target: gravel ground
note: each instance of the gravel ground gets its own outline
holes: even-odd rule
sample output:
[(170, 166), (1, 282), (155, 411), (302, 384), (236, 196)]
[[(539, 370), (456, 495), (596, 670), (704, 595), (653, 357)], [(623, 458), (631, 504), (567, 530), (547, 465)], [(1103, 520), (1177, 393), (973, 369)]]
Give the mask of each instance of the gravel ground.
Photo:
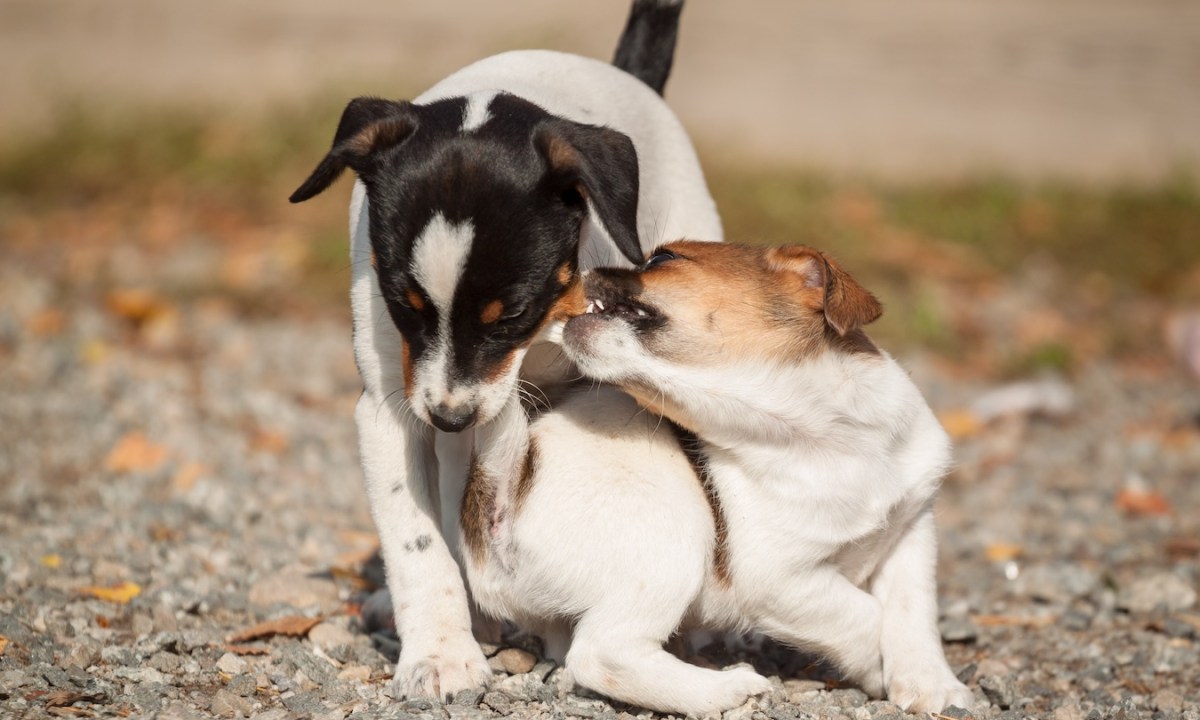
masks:
[[(447, 705), (393, 700), (385, 694), (397, 643), (385, 633), (365, 634), (360, 604), (370, 590), (361, 570), (375, 543), (360, 483), (351, 413), (359, 388), (349, 348), (348, 325), (340, 318), (249, 319), (218, 299), (170, 302), (134, 293), (101, 296), (69, 291), (34, 268), (12, 260), (0, 266), (0, 614), (0, 717), (88, 717), (430, 718), (537, 717), (629, 718), (647, 713), (558, 687), (553, 665), (538, 660), (536, 644), (517, 639), (494, 651), (495, 683), (486, 694), (466, 693)], [(1020, 392), (979, 400), (997, 387), (957, 376), (932, 358), (912, 357), (906, 363), (957, 436), (959, 464), (940, 499), (943, 630), (951, 663), (977, 695), (979, 718), (1200, 718), (1197, 587), (1200, 576), (1200, 393), (1194, 380), (1161, 365), (1099, 365), (1032, 395), (1038, 402), (1067, 393), (1053, 420), (1019, 412), (992, 420), (994, 400), (1020, 401)], [(900, 717), (899, 709), (839, 684), (812, 661), (768, 644), (758, 650), (708, 652), (699, 661), (723, 665), (746, 660), (778, 678), (774, 695), (726, 713), (726, 720)]]

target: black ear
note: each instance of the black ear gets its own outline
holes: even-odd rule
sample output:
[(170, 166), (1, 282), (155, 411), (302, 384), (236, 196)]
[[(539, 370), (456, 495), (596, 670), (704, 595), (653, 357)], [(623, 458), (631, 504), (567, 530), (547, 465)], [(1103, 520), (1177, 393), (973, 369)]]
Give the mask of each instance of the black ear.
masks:
[(588, 202), (623, 255), (636, 265), (643, 263), (644, 257), (637, 232), (637, 217), (639, 182), (637, 154), (630, 138), (624, 134), (605, 127), (582, 124), (555, 117), (540, 123), (534, 134), (534, 143), (546, 162), (548, 174), (551, 180), (577, 192)]
[(416, 116), (411, 103), (390, 101), (371, 97), (362, 97), (352, 100), (346, 107), (339, 122), (331, 149), (301, 186), (289, 197), (290, 202), (297, 203), (307, 200), (323, 191), (333, 183), (347, 167), (362, 173), (367, 158), (376, 151), (396, 145), (405, 139), (416, 128)]

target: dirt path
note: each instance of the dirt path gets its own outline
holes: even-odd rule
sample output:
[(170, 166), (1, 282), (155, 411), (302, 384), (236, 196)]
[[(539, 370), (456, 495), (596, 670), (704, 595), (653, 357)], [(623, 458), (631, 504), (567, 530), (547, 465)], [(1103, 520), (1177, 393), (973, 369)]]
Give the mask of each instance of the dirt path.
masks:
[[(693, 1), (688, 8), (670, 98), (708, 152), (756, 163), (775, 163), (904, 177), (990, 172), (1099, 180), (1158, 178), (1200, 163), (1200, 3), (1177, 0), (1008, 0), (827, 3), (816, 0), (763, 0), (753, 3)], [(183, 102), (242, 109), (321, 92), (390, 94), (416, 89), (480, 56), (515, 47), (543, 46), (608, 57), (625, 16), (624, 2), (591, 3), (518, 0), (511, 2), (372, 0), (336, 4), (310, 0), (213, 0), (204, 3), (140, 0), (101, 4), (84, 0), (0, 0), (0, 130), (14, 134), (45, 121), (62, 98), (128, 107)]]

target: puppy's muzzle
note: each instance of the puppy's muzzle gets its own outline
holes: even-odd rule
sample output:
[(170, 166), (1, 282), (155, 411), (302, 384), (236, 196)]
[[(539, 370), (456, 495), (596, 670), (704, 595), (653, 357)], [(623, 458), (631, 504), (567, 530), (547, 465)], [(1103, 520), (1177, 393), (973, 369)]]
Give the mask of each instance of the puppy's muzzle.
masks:
[(451, 406), (444, 403), (440, 403), (428, 408), (431, 423), (438, 429), (446, 432), (457, 433), (470, 427), (476, 422), (478, 414), (478, 407), (466, 405)]

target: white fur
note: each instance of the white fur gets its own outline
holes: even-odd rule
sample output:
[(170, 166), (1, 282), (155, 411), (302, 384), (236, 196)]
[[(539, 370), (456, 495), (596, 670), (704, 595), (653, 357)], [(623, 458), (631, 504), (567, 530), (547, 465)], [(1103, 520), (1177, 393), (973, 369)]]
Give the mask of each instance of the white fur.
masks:
[(466, 133), (475, 130), (483, 126), (491, 117), (488, 107), (490, 102), (496, 95), (497, 91), (482, 91), (473, 93), (468, 96), (468, 102), (464, 120), (461, 130)]
[(883, 695), (912, 711), (939, 711), (951, 704), (969, 707), (973, 697), (946, 665), (936, 624), (935, 539), (931, 504), (951, 455), (947, 436), (905, 372), (887, 354), (825, 352), (790, 364), (715, 362), (686, 366), (668, 363), (646, 352), (630, 325), (614, 319), (590, 326), (586, 335), (572, 336), (569, 325), (563, 339), (570, 356), (588, 376), (614, 383), (634, 381), (661, 389), (670, 414), (700, 433), (719, 500), (728, 520), (728, 537), (733, 576), (732, 589), (708, 582), (698, 600), (697, 613), (707, 625), (751, 627), (788, 644), (821, 651), (870, 694)]
[[(606, 386), (575, 393), (533, 423), (527, 432), (519, 403), (511, 403), (505, 431), (493, 433), (496, 422), (477, 432), (483, 478), (496, 489), (497, 505), (484, 561), (465, 558), (471, 591), (482, 609), (495, 617), (512, 619), (545, 637), (549, 655), (562, 662), (575, 682), (627, 702), (661, 711), (703, 716), (741, 704), (749, 696), (770, 690), (766, 679), (747, 669), (715, 671), (686, 664), (662, 648), (696, 604), (713, 559), (714, 519), (691, 465), (679, 451), (678, 441), (660, 418), (640, 410), (628, 396)], [(516, 475), (530, 441), (537, 448), (538, 470), (518, 513), (512, 501)]]
[[(448, 696), (459, 690), (487, 684), (492, 674), (471, 630), (467, 594), (457, 564), (457, 516), (471, 450), (472, 431), (453, 436), (433, 431), (414, 415), (413, 404), (406, 402), (402, 365), (402, 341), (385, 308), (370, 257), (367, 198), (363, 184), (355, 184), (350, 209), (354, 351), (365, 388), (356, 413), (362, 459), (373, 516), (379, 532), (403, 648), (393, 681), (397, 692), (406, 696)], [(686, 133), (661, 98), (634, 77), (603, 62), (549, 51), (518, 51), (487, 58), (452, 75), (416, 99), (417, 103), (502, 90), (525, 98), (552, 113), (580, 122), (606, 125), (629, 135), (638, 154), (640, 183), (638, 229), (646, 250), (669, 238), (722, 239), (720, 222)], [(627, 264), (594, 217), (582, 229), (580, 267), (585, 269), (600, 264)], [(522, 354), (504, 377), (487, 387), (480, 387), (480, 417), (489, 418), (500, 412), (515, 390)], [(466, 131), (484, 119), (478, 111), (467, 115)]]

